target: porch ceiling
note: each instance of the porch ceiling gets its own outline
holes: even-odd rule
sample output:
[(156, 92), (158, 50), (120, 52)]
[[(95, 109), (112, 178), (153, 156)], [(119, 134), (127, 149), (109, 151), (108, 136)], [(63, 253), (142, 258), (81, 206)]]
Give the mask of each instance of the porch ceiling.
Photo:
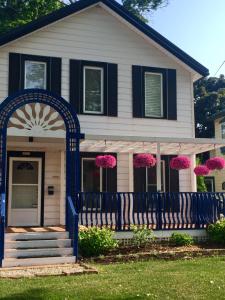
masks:
[(158, 138), (148, 137), (126, 136), (112, 136), (90, 135), (85, 135), (85, 140), (81, 141), (81, 145), (80, 148), (82, 152), (105, 152), (128, 153), (136, 153), (149, 152), (153, 154), (157, 154), (157, 145), (160, 145), (160, 153), (167, 155), (173, 155), (184, 154), (189, 155), (201, 153), (212, 150), (217, 149), (221, 147), (225, 147), (225, 140), (219, 139), (205, 139), (183, 138), (170, 138), (164, 137)]

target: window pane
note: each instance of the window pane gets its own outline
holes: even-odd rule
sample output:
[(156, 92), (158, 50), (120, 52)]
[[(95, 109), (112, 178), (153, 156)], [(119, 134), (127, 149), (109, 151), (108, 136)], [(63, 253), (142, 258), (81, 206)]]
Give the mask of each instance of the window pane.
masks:
[(38, 186), (12, 186), (12, 202), (11, 207), (16, 209), (31, 208), (36, 208), (38, 204)]
[(100, 192), (101, 188), (100, 187), (100, 170), (95, 164), (95, 160), (84, 159), (83, 162), (83, 191), (86, 192)]
[(25, 88), (33, 88), (46, 89), (46, 63), (29, 61), (26, 61), (25, 64)]
[(32, 161), (13, 161), (13, 174), (12, 183), (15, 184), (38, 184), (38, 162)]
[(85, 81), (84, 79), (85, 87), (85, 99), (84, 103), (85, 103), (84, 111), (87, 112), (95, 112), (102, 113), (103, 111), (103, 105), (102, 101), (103, 97), (103, 84), (102, 80), (103, 76), (103, 69), (99, 69), (85, 68)]
[(161, 117), (163, 116), (162, 105), (162, 76), (159, 74), (145, 73), (145, 116), (156, 117)]
[(222, 123), (221, 126), (222, 138), (225, 139), (225, 123)]
[[(157, 181), (156, 166), (155, 166), (151, 168), (146, 168), (147, 176), (147, 192), (157, 192)], [(165, 171), (164, 167), (164, 163), (162, 160), (161, 165), (161, 182), (162, 180), (161, 189), (163, 191), (165, 191), (165, 186), (164, 177)]]

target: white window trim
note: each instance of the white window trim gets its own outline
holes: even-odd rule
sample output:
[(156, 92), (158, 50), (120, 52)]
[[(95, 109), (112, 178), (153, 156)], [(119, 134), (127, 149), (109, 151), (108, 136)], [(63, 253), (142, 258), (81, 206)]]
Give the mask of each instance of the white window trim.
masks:
[[(165, 178), (165, 161), (163, 160), (161, 160), (161, 166), (163, 171), (162, 174), (163, 172), (162, 177), (162, 185), (163, 189), (162, 192), (165, 192), (166, 185)], [(148, 192), (148, 186), (154, 186), (157, 184), (152, 184), (150, 183), (149, 185), (148, 180), (148, 169), (146, 166), (146, 192)], [(157, 173), (157, 170), (156, 171)], [(157, 175), (156, 176), (157, 178)]]
[[(83, 193), (84, 189), (83, 191), (84, 183), (84, 176), (83, 178), (84, 172), (83, 173), (84, 167), (84, 161), (95, 161), (95, 158), (82, 158), (81, 175), (82, 173), (81, 180), (81, 190)], [(103, 188), (103, 178), (102, 174), (103, 176), (102, 168), (100, 168), (100, 192), (102, 192)]]
[[(95, 114), (103, 114), (104, 110), (104, 76), (104, 69), (100, 67), (86, 66), (84, 66), (83, 71), (83, 111), (84, 113)], [(102, 71), (101, 72), (101, 110), (99, 111), (89, 111), (85, 109), (86, 91), (86, 71), (87, 69), (98, 70)]]
[(24, 88), (27, 89), (26, 82), (26, 78), (27, 72), (26, 65), (28, 62), (34, 64), (41, 64), (45, 66), (44, 71), (44, 89), (48, 88), (47, 87), (47, 64), (46, 62), (36, 61), (29, 60), (25, 60), (24, 67)]
[(221, 124), (221, 138), (224, 139), (225, 137), (223, 137), (223, 126), (225, 131), (225, 122), (222, 123)]
[[(147, 115), (145, 111), (145, 117), (162, 118), (163, 118), (164, 114), (163, 95), (163, 74), (161, 73), (150, 72), (146, 71), (148, 72), (144, 72), (144, 80), (145, 84), (144, 85), (145, 89), (145, 93), (144, 106), (146, 103), (146, 78), (146, 74), (151, 75), (159, 75), (161, 80), (161, 115), (159, 116), (151, 115)], [(144, 108), (145, 110), (145, 105)]]

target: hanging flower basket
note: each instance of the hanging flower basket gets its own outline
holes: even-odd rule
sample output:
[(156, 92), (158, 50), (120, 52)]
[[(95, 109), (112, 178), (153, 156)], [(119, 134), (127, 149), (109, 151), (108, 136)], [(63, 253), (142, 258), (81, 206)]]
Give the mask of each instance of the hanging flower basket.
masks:
[(147, 168), (151, 167), (154, 167), (156, 164), (156, 159), (153, 155), (149, 154), (145, 153), (147, 154), (143, 153), (145, 154), (137, 154), (134, 158), (134, 167), (136, 168), (149, 167)]
[(170, 164), (171, 169), (179, 170), (186, 169), (190, 168), (191, 164), (191, 163), (190, 159), (186, 156), (177, 156), (179, 157), (175, 157), (171, 159)]
[(221, 170), (225, 168), (225, 159), (221, 157), (216, 157), (212, 158), (206, 161), (206, 166), (207, 166), (209, 170)]
[(108, 168), (113, 168), (115, 167), (117, 162), (116, 163), (116, 158), (114, 156), (110, 155), (99, 155), (98, 157), (97, 155), (95, 162), (97, 167)]
[(207, 176), (210, 172), (209, 168), (205, 165), (199, 165), (194, 168), (194, 172), (196, 175), (197, 176)]

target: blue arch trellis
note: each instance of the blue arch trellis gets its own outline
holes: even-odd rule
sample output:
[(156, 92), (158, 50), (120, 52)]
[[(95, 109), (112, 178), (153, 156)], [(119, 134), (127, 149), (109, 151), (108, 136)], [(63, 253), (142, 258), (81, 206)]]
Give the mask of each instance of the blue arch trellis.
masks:
[(0, 105), (0, 194), (5, 194), (6, 190), (6, 150), (7, 128), (8, 123), (11, 116), (18, 108), (30, 103), (37, 103), (37, 102), (48, 105), (58, 112), (64, 121), (66, 130), (66, 200), (69, 196), (74, 197), (76, 192), (78, 192), (80, 188), (79, 142), (84, 138), (84, 135), (80, 133), (80, 124), (76, 113), (68, 102), (61, 97), (45, 90), (37, 89), (26, 89), (6, 98)]

